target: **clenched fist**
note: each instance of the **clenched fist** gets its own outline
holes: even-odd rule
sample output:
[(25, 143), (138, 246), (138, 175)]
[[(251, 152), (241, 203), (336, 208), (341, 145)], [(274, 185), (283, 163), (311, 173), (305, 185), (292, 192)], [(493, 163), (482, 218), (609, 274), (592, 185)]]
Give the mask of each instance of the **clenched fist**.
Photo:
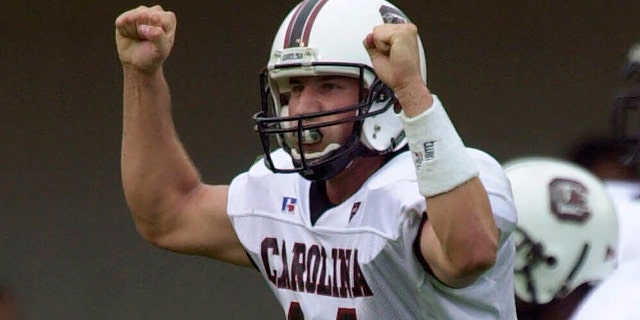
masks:
[(416, 25), (409, 23), (384, 24), (374, 27), (373, 31), (364, 38), (363, 44), (370, 57), (377, 76), (394, 91), (406, 115), (410, 117), (421, 113), (432, 104), (432, 98), (421, 74), (421, 63), (419, 47), (418, 31)]
[(169, 55), (175, 39), (176, 19), (174, 12), (164, 10), (159, 6), (149, 7), (141, 6), (121, 14), (115, 21), (115, 33), (117, 48), (120, 60), (125, 68), (130, 68), (143, 73), (152, 73), (158, 70)]

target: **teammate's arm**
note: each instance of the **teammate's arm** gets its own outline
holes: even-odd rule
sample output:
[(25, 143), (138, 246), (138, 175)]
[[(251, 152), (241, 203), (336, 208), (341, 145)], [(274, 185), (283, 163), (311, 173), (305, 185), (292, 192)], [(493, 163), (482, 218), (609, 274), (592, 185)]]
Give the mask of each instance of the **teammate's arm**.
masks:
[(226, 213), (228, 186), (210, 186), (202, 183), (199, 174), (186, 153), (177, 135), (171, 115), (171, 100), (168, 85), (164, 76), (162, 66), (173, 45), (176, 27), (176, 19), (174, 14), (157, 6), (150, 8), (142, 6), (119, 15), (115, 22), (115, 34), (118, 52), (123, 66), (124, 82), (122, 153), (121, 157), (122, 181), (126, 200), (134, 219), (138, 231), (148, 241), (162, 248), (188, 254), (204, 255), (232, 263), (249, 266), (250, 262), (234, 232)]
[[(426, 197), (428, 214), (421, 236), (420, 243), (421, 253), (438, 279), (451, 287), (460, 287), (471, 283), (476, 277), (495, 263), (497, 252), (499, 233), (494, 221), (487, 193), (478, 177), (472, 177), (451, 190)], [(406, 118), (411, 119), (422, 114), (434, 104), (434, 100), (420, 73), (417, 28), (412, 24), (385, 24), (377, 27), (365, 38), (364, 43), (372, 59), (377, 75), (395, 92)]]

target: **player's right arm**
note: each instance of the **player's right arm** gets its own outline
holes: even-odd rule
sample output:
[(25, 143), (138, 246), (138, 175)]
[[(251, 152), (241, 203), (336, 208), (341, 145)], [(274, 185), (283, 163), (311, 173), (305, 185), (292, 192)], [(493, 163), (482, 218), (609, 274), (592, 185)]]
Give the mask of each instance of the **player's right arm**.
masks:
[(123, 66), (124, 83), (123, 102), (123, 128), (121, 162), (122, 182), (126, 200), (140, 234), (149, 242), (162, 248), (183, 253), (201, 255), (236, 264), (250, 266), (250, 262), (233, 229), (226, 213), (228, 186), (213, 186), (203, 184), (197, 170), (189, 158), (177, 135), (171, 114), (171, 99), (167, 82), (163, 74), (162, 65), (170, 53), (175, 38), (176, 18), (172, 12), (164, 10), (159, 6), (149, 8), (142, 6), (119, 15), (115, 22), (115, 35), (119, 57)]

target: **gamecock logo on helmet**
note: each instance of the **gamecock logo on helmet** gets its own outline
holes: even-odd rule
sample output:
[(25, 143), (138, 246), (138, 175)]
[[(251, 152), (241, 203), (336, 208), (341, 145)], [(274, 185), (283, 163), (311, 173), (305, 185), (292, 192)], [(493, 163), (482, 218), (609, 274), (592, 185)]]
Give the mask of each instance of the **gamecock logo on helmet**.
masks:
[(580, 222), (584, 222), (591, 217), (591, 211), (586, 200), (588, 191), (586, 187), (577, 181), (559, 178), (557, 178), (549, 183), (549, 195), (551, 212), (561, 220), (566, 220)]

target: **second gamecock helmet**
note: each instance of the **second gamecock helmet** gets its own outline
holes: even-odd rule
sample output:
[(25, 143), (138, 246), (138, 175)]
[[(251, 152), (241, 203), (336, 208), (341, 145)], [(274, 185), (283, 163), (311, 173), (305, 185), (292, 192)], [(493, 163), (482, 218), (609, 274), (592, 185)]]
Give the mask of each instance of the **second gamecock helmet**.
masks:
[[(254, 116), (255, 130), (259, 133), (265, 154), (264, 162), (271, 171), (288, 173), (297, 172), (309, 180), (326, 180), (341, 172), (355, 157), (391, 154), (407, 144), (398, 110), (394, 110), (395, 94), (379, 80), (374, 71), (370, 58), (363, 45), (364, 38), (378, 25), (385, 23), (404, 23), (410, 21), (398, 8), (386, 1), (378, 0), (308, 0), (300, 3), (289, 13), (281, 25), (274, 39), (267, 66), (261, 75), (262, 110)], [(334, 110), (291, 116), (288, 111), (288, 99), (291, 92), (290, 77), (325, 76), (331, 75), (347, 76), (359, 79), (362, 90), (357, 104)], [(344, 142), (328, 144), (322, 152), (306, 153), (302, 151), (305, 144), (317, 143), (323, 138), (323, 127), (352, 124), (352, 133)], [(278, 166), (269, 154), (277, 147), (281, 147), (291, 156), (292, 165)], [(426, 84), (426, 66), (424, 50), (418, 38), (421, 61), (421, 74)], [(341, 120), (323, 121), (332, 115)]]
[(616, 267), (615, 251), (617, 247), (618, 231), (618, 223), (614, 207), (602, 182), (589, 171), (572, 163), (557, 159), (541, 157), (526, 157), (513, 160), (504, 164), (505, 171), (510, 181), (518, 216), (518, 225), (516, 229), (515, 292), (517, 297), (523, 301), (536, 304), (545, 304), (556, 298), (564, 297), (583, 284), (595, 284), (610, 274)]

